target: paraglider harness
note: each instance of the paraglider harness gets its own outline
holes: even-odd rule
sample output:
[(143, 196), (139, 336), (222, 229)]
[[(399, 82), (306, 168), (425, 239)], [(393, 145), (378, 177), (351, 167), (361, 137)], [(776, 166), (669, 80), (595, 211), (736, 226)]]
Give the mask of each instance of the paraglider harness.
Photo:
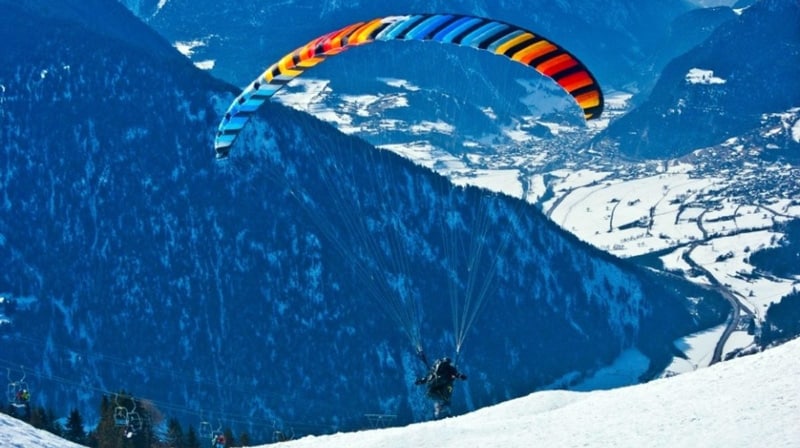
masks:
[(457, 370), (449, 358), (445, 357), (436, 361), (431, 368), (427, 376), (420, 378), (415, 381), (415, 385), (428, 385), (427, 396), (434, 400), (438, 401), (445, 405), (448, 405), (453, 391), (453, 384), (455, 379), (467, 380), (467, 376)]

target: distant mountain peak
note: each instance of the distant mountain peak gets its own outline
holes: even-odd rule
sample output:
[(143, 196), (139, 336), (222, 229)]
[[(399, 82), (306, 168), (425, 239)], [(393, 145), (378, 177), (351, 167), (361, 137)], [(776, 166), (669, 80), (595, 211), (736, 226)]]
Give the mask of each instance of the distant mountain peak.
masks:
[(605, 136), (616, 142), (623, 153), (644, 158), (666, 158), (686, 154), (697, 148), (714, 145), (758, 127), (762, 114), (782, 112), (800, 104), (800, 2), (781, 0), (762, 0), (746, 10), (739, 18), (722, 23), (707, 40), (697, 47), (672, 61), (665, 69), (646, 102), (609, 126)]

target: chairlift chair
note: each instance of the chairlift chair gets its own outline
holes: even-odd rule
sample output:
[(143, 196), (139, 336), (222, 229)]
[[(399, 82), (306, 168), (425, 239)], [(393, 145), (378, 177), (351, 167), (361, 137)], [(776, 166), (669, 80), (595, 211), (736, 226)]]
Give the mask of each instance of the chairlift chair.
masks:
[(128, 413), (128, 425), (136, 432), (140, 431), (143, 426), (143, 420), (139, 413), (134, 410)]
[(221, 428), (223, 428), (222, 427), (221, 423), (218, 428), (213, 431), (210, 438), (212, 445), (213, 448), (218, 448), (218, 446), (216, 442), (219, 436), (223, 436), (224, 438), (224, 433)]
[(135, 431), (138, 431), (142, 429), (143, 423), (142, 418), (136, 410), (136, 401), (131, 395), (130, 398), (132, 405), (131, 410), (119, 402), (119, 394), (115, 394), (115, 406), (113, 414), (114, 421), (116, 426), (125, 427), (129, 427)]
[(19, 407), (24, 407), (28, 405), (26, 401), (18, 399), (21, 391), (29, 391), (28, 385), (25, 381), (26, 374), (23, 368), (22, 373), (22, 378), (18, 380), (13, 380), (11, 377), (11, 369), (7, 369), (7, 377), (9, 382), (7, 388), (7, 400), (12, 406)]
[(201, 421), (199, 425), (198, 432), (199, 437), (202, 439), (210, 439), (212, 434), (212, 429), (211, 424), (207, 421)]
[(129, 420), (129, 416), (127, 408), (118, 405), (114, 409), (114, 421), (116, 426), (120, 426), (124, 427), (128, 425)]

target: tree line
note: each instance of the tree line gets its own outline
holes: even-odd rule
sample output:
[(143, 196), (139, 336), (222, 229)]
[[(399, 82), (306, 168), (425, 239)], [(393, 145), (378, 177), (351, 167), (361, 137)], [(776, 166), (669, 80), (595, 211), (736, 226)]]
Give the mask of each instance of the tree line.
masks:
[[(93, 448), (207, 448), (212, 446), (211, 440), (212, 434), (201, 434), (192, 425), (185, 429), (177, 418), (166, 418), (151, 401), (137, 399), (126, 393), (122, 392), (114, 395), (103, 395), (100, 405), (100, 418), (92, 430), (87, 431), (83, 417), (77, 409), (72, 409), (63, 425), (53, 411), (40, 406), (33, 406), (29, 403), (23, 406), (11, 402), (5, 410), (5, 413), (28, 423), (36, 428), (47, 431), (67, 440)], [(248, 433), (240, 433), (237, 438), (229, 427), (222, 431), (225, 437), (225, 448), (236, 446), (249, 446), (251, 442)]]
[(796, 337), (800, 334), (800, 291), (793, 290), (793, 292), (781, 298), (779, 302), (770, 304), (766, 312), (760, 340), (760, 344), (763, 348), (773, 343), (780, 343)]

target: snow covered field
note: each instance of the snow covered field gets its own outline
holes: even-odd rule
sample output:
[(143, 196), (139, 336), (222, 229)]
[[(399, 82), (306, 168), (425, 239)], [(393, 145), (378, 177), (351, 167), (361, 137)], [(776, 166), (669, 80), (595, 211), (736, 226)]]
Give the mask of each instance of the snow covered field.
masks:
[[(792, 167), (764, 162), (752, 156), (753, 148), (734, 138), (717, 147), (702, 149), (682, 159), (636, 163), (610, 160), (604, 155), (587, 150), (567, 152), (563, 148), (607, 127), (609, 120), (626, 112), (631, 95), (624, 92), (606, 92), (604, 118), (590, 122), (587, 129), (541, 122), (563, 141), (553, 144), (514, 128), (511, 144), (503, 144), (493, 153), (485, 151), (487, 136), (462, 145), (468, 152), (459, 156), (434, 145), (431, 133), (449, 135), (462, 141), (471, 137), (455, 133), (452, 125), (439, 122), (434, 126), (409, 126), (404, 135), (417, 139), (411, 142), (381, 144), (384, 148), (449, 177), (453, 183), (473, 185), (524, 199), (539, 206), (548, 217), (583, 241), (622, 258), (658, 253), (662, 268), (702, 285), (720, 284), (739, 299), (745, 312), (760, 323), (768, 306), (800, 285), (800, 278), (785, 279), (753, 275), (754, 267), (748, 263), (749, 253), (776, 245), (782, 235), (773, 230), (773, 224), (800, 217), (800, 199), (793, 187), (800, 172)], [(295, 86), (275, 97), (277, 101), (312, 114), (346, 132), (368, 139), (377, 132), (394, 130), (399, 124), (365, 121), (369, 111), (414, 107), (406, 95), (421, 88), (402, 80), (382, 80), (397, 89), (383, 98), (379, 95), (347, 96), (338, 101), (325, 80), (304, 79), (291, 82)], [(719, 331), (688, 336), (676, 344), (689, 348), (689, 360), (676, 359), (665, 375), (709, 365), (710, 355), (723, 332)], [(738, 330), (727, 341), (724, 354), (750, 346), (754, 337)], [(785, 129), (797, 115), (789, 110), (781, 123)], [(712, 75), (702, 71), (689, 73), (700, 82)], [(707, 270), (701, 276), (690, 262)], [(523, 121), (535, 121), (534, 117), (519, 117)], [(800, 128), (799, 119), (790, 129)]]

